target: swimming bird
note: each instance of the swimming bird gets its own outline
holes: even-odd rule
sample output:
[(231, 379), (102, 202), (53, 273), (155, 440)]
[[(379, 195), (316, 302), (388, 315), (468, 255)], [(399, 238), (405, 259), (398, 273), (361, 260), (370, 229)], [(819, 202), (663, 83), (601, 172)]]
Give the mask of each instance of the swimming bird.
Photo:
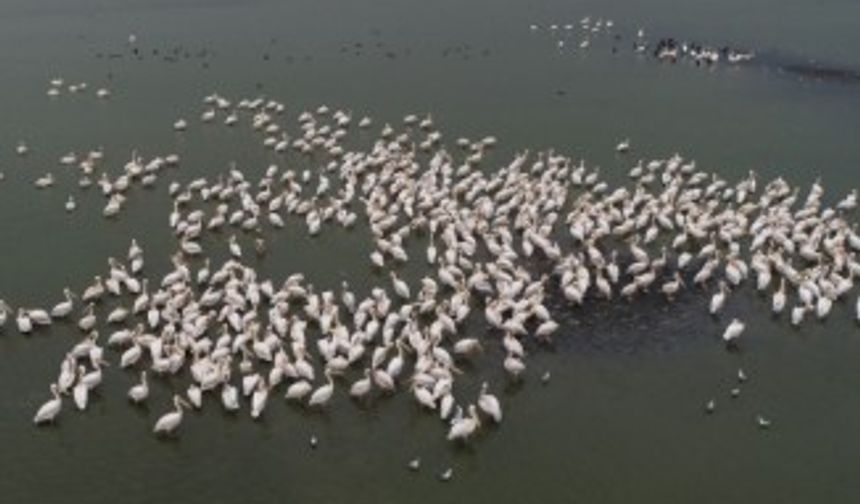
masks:
[(157, 435), (161, 434), (166, 435), (173, 434), (180, 425), (183, 419), (183, 407), (191, 407), (178, 395), (174, 395), (173, 398), (174, 411), (166, 413), (160, 417), (153, 428), (153, 432)]
[(128, 390), (128, 398), (134, 403), (140, 403), (146, 400), (149, 394), (149, 388), (147, 380), (147, 373), (144, 369), (140, 374), (140, 383), (135, 385)]
[(447, 482), (451, 480), (453, 476), (453, 470), (452, 468), (448, 468), (439, 475), (440, 480), (444, 482)]
[(728, 344), (734, 344), (744, 331), (745, 329), (745, 324), (737, 319), (733, 319), (727, 327), (722, 336), (724, 341)]
[(224, 382), (222, 386), (222, 392), (221, 397), (223, 406), (226, 411), (231, 412), (238, 411), (240, 407), (238, 399), (238, 389), (227, 382)]
[(500, 423), (502, 419), (502, 410), (498, 399), (493, 395), (488, 393), (488, 383), (483, 381), (478, 401), (478, 407), (486, 414), (493, 419), (496, 423)]
[(364, 376), (362, 379), (358, 380), (351, 385), (349, 393), (353, 397), (357, 398), (361, 398), (367, 395), (370, 391), (372, 387), (372, 382), (370, 378), (370, 369), (366, 368), (364, 371)]
[(266, 406), (269, 391), (269, 387), (264, 380), (260, 380), (257, 385), (257, 387), (252, 396), (251, 417), (255, 419), (259, 418)]
[(298, 380), (290, 385), (287, 389), (285, 396), (285, 399), (300, 400), (309, 394), (310, 394), (313, 389), (313, 387), (308, 381), (304, 380)]
[(51, 384), (50, 388), (53, 398), (43, 404), (39, 409), (34, 417), (33, 422), (37, 425), (45, 423), (52, 423), (60, 412), (62, 403), (62, 401), (57, 384)]
[(327, 381), (327, 383), (314, 390), (309, 399), (308, 405), (312, 407), (317, 406), (325, 406), (331, 398), (334, 390), (334, 386), (330, 370), (326, 369), (325, 374)]
[(16, 323), (18, 332), (25, 335), (31, 333), (33, 329), (33, 323), (30, 317), (28, 312), (22, 308), (19, 308), (16, 319)]
[(77, 408), (82, 411), (86, 409), (88, 402), (89, 388), (85, 382), (84, 384), (83, 378), (85, 374), (85, 368), (82, 366), (78, 366), (78, 381), (73, 390), (73, 398)]
[(447, 436), (449, 441), (459, 440), (464, 441), (471, 437), (481, 425), (478, 416), (476, 407), (473, 405), (469, 405), (468, 410), (469, 415), (455, 420), (452, 423)]

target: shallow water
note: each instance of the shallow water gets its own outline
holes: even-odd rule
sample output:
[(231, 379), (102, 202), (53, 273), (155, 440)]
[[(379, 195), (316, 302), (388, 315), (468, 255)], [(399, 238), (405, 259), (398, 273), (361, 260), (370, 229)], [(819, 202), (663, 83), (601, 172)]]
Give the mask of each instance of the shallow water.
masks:
[[(493, 134), (503, 144), (493, 159), (503, 163), (514, 150), (553, 147), (601, 165), (606, 179), (620, 181), (635, 158), (681, 153), (728, 177), (740, 176), (751, 170), (805, 184), (818, 177), (838, 196), (860, 183), (860, 93), (857, 88), (799, 79), (758, 69), (664, 65), (596, 40), (589, 52), (559, 51), (547, 32), (530, 33), (528, 24), (573, 23), (585, 15), (615, 19), (616, 31), (628, 38), (641, 25), (651, 34), (748, 47), (857, 69), (859, 3), (848, 0), (729, 2), (661, 0), (651, 2), (367, 1), (230, 2), (226, 1), (69, 2), (19, 0), (0, 4), (0, 168), (1, 296), (16, 305), (51, 305), (66, 285), (78, 290), (104, 269), (106, 256), (124, 256), (132, 236), (145, 246), (149, 276), (164, 272), (173, 242), (166, 225), (170, 204), (163, 178), (153, 190), (134, 189), (119, 220), (101, 218), (102, 196), (78, 193), (73, 176), (55, 163), (63, 153), (105, 146), (107, 164), (116, 174), (134, 147), (147, 156), (177, 151), (184, 161), (174, 176), (183, 181), (220, 172), (233, 160), (255, 175), (270, 162), (250, 131), (198, 126), (199, 101), (213, 90), (232, 97), (266, 94), (285, 102), (292, 114), (323, 102), (393, 122), (407, 113), (431, 111), (447, 138)], [(75, 414), (67, 400), (57, 428), (34, 429), (30, 422), (77, 331), (63, 324), (24, 338), (8, 325), (0, 334), (0, 494), (3, 502), (275, 501), (320, 502), (526, 502), (854, 502), (860, 494), (853, 467), (860, 454), (857, 438), (860, 335), (849, 304), (836, 306), (830, 320), (796, 330), (768, 315), (769, 301), (745, 290), (730, 298), (725, 313), (717, 320), (706, 315), (707, 296), (688, 294), (671, 306), (656, 298), (563, 312), (564, 331), (552, 349), (530, 348), (525, 383), (506, 387), (496, 345), (464, 377), (475, 393), (485, 376), (503, 400), (506, 420), (463, 449), (444, 443), (444, 426), (401, 395), (358, 408), (339, 387), (327, 412), (313, 415), (273, 397), (262, 422), (225, 416), (214, 402), (186, 418), (179, 439), (162, 443), (149, 434), (153, 422), (167, 407), (171, 383), (158, 381), (147, 409), (129, 408), (124, 393), (136, 377), (111, 368), (86, 414)], [(296, 225), (272, 239), (262, 271), (279, 278), (298, 270), (325, 288), (348, 278), (361, 289), (383, 280), (367, 270), (368, 239), (359, 233), (334, 232), (310, 241)], [(54, 76), (111, 88), (114, 96), (104, 103), (89, 94), (46, 99), (47, 81)], [(740, 352), (727, 353), (717, 338), (724, 325), (738, 315), (749, 325)], [(30, 183), (50, 169), (59, 179), (56, 188), (38, 192)], [(750, 377), (738, 399), (728, 398), (740, 365)], [(634, 150), (626, 159), (615, 157), (613, 146), (629, 136)], [(142, 58), (132, 57), (125, 43), (130, 32), (137, 33)], [(34, 153), (23, 160), (13, 154), (17, 140), (26, 140)], [(769, 432), (757, 429), (753, 417), (761, 412), (775, 422)], [(62, 206), (70, 191), (77, 196), (79, 210), (67, 216)], [(193, 126), (178, 136), (169, 126), (181, 115)], [(435, 475), (451, 465), (456, 474), (449, 484), (438, 483)], [(417, 455), (424, 461), (420, 473), (408, 473), (404, 464)], [(717, 413), (705, 417), (702, 405), (715, 396)], [(312, 433), (321, 439), (316, 451), (307, 444)], [(538, 378), (548, 369), (553, 377), (546, 386)]]

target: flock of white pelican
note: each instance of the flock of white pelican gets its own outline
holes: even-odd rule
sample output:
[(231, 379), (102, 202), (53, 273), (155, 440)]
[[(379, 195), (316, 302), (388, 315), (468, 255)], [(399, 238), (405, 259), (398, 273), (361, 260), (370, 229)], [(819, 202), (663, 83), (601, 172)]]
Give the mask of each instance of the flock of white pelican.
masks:
[[(463, 362), (481, 358), (484, 347), (497, 344), (504, 353), (498, 364), (514, 382), (528, 376), (527, 351), (551, 340), (560, 327), (545, 303), (549, 295), (563, 296), (573, 309), (596, 297), (630, 302), (652, 290), (671, 300), (694, 288), (714, 293), (707, 309), (719, 316), (730, 294), (748, 283), (772, 300), (773, 313), (789, 310), (791, 324), (828, 317), (835, 302), (849, 295), (859, 270), (860, 236), (847, 216), (857, 205), (856, 190), (827, 206), (819, 182), (804, 193), (781, 178), (762, 183), (754, 172), (734, 184), (680, 156), (635, 162), (627, 183), (613, 188), (584, 163), (552, 151), (517, 153), (509, 163), (489, 170), (486, 156), (497, 140), (460, 138), (449, 152), (431, 116), (407, 115), (401, 124), (384, 124), (366, 149), (346, 141), (351, 131), (374, 128), (373, 120), (324, 106), (297, 115), (297, 126), (288, 127), (284, 103), (261, 98), (236, 101), (214, 94), (205, 98), (199, 123), (179, 118), (173, 126), (178, 135), (190, 127), (248, 126), (258, 133), (260, 142), (283, 160), (252, 176), (234, 163), (226, 172), (167, 186), (173, 202), (168, 224), (176, 239), (171, 270), (160, 277), (148, 276), (143, 247), (134, 239), (124, 260), (108, 259), (108, 269), (77, 295), (68, 288), (53, 309), (13, 307), (0, 300), (0, 329), (10, 316), (22, 335), (42, 330), (56, 321), (73, 318), (81, 336), (60, 360), (58, 374), (50, 383), (51, 397), (32, 418), (37, 425), (57, 420), (70, 393), (74, 409), (85, 410), (109, 363), (141, 377), (127, 393), (131, 403), (154, 402), (168, 410), (154, 423), (153, 432), (168, 435), (178, 431), (187, 411), (216, 406), (233, 415), (245, 408), (253, 419), (262, 419), (273, 394), (317, 410), (339, 400), (369, 401), (371, 396), (407, 393), (420, 408), (444, 421), (451, 442), (467, 442), (504, 418), (502, 403), (493, 393), (501, 385), (484, 380), (477, 395), (457, 386)], [(299, 271), (280, 278), (264, 278), (247, 257), (266, 253), (266, 236), (284, 229), (288, 220), (301, 222), (309, 235), (367, 229), (374, 248), (368, 259), (379, 283), (356, 293), (346, 281), (334, 288), (317, 287)], [(178, 165), (178, 155), (145, 161), (134, 154), (119, 177), (100, 176), (108, 216), (118, 213), (130, 184), (154, 184), (164, 167)], [(172, 375), (182, 376), (187, 384), (168, 401), (150, 396), (150, 381)], [(82, 180), (91, 180), (103, 157), (99, 150), (66, 159), (82, 166)], [(721, 334), (727, 345), (740, 345), (746, 324), (735, 318)], [(422, 278), (411, 282), (403, 270), (407, 262), (424, 262)], [(486, 329), (463, 331), (469, 319), (484, 319)], [(631, 156), (627, 140), (618, 146), (619, 156)]]
[[(719, 47), (688, 40), (680, 40), (670, 37), (664, 37), (652, 42), (646, 34), (645, 29), (640, 27), (633, 36), (628, 35), (632, 50), (638, 54), (648, 54), (659, 60), (673, 63), (686, 60), (697, 66), (709, 67), (720, 62), (735, 65), (751, 61), (755, 56), (753, 52), (726, 45)], [(543, 25), (530, 24), (529, 28), (532, 33), (546, 33), (551, 37), (559, 51), (568, 52), (586, 52), (599, 37), (611, 37), (612, 53), (617, 53), (619, 45), (628, 43), (616, 28), (613, 20), (586, 16), (576, 22), (559, 23), (555, 22)], [(577, 36), (581, 37), (579, 41), (570, 40)]]
[[(566, 45), (570, 46), (571, 38), (580, 35), (581, 39), (573, 47), (584, 51), (590, 47), (592, 39), (603, 34), (609, 34), (612, 30), (614, 26), (614, 21), (610, 19), (597, 18), (593, 20), (591, 16), (585, 16), (576, 23), (571, 22), (565, 23), (550, 23), (542, 28), (549, 33), (555, 38), (557, 47), (562, 50)], [(536, 24), (532, 24), (528, 27), (532, 32), (536, 32), (542, 29), (540, 25)]]
[[(70, 94), (76, 94), (85, 93), (90, 88), (87, 82), (68, 83), (62, 78), (58, 77), (50, 80), (48, 89), (45, 94), (53, 99), (62, 95), (64, 91)], [(95, 90), (95, 96), (101, 99), (105, 99), (109, 98), (111, 94), (110, 90), (104, 87), (101, 87)]]

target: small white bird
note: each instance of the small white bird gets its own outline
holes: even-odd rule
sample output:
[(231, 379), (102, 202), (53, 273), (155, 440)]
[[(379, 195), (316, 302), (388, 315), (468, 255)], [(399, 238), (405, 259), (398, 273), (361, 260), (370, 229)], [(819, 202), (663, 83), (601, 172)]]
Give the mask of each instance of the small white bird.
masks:
[(439, 477), (441, 481), (446, 482), (451, 480), (453, 476), (453, 468), (449, 468), (442, 472)]

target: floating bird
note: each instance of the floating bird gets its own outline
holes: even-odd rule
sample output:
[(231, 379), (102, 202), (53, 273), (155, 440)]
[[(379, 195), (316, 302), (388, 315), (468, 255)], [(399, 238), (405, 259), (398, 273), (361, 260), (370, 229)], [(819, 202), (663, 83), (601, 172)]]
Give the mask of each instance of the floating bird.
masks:
[(733, 319), (729, 325), (724, 332), (722, 337), (724, 341), (728, 344), (734, 344), (744, 331), (745, 329), (745, 324), (737, 319)]
[(453, 470), (452, 468), (448, 468), (439, 475), (440, 480), (444, 482), (447, 482), (451, 480), (453, 476)]
[(140, 376), (140, 383), (129, 389), (128, 394), (129, 399), (134, 403), (140, 403), (146, 400), (149, 394), (149, 390), (146, 370), (142, 370)]
[(497, 423), (500, 423), (502, 419), (502, 412), (500, 404), (497, 398), (493, 395), (488, 393), (488, 382), (483, 382), (480, 395), (479, 396), (477, 404), (480, 409)]
[(174, 411), (169, 412), (161, 416), (156, 423), (153, 429), (153, 433), (157, 435), (161, 434), (168, 435), (174, 433), (181, 423), (183, 419), (183, 407), (191, 407), (178, 395), (173, 396)]
[(34, 424), (52, 423), (60, 412), (62, 403), (62, 401), (57, 384), (51, 384), (50, 388), (53, 398), (42, 405), (37, 412), (33, 420)]

